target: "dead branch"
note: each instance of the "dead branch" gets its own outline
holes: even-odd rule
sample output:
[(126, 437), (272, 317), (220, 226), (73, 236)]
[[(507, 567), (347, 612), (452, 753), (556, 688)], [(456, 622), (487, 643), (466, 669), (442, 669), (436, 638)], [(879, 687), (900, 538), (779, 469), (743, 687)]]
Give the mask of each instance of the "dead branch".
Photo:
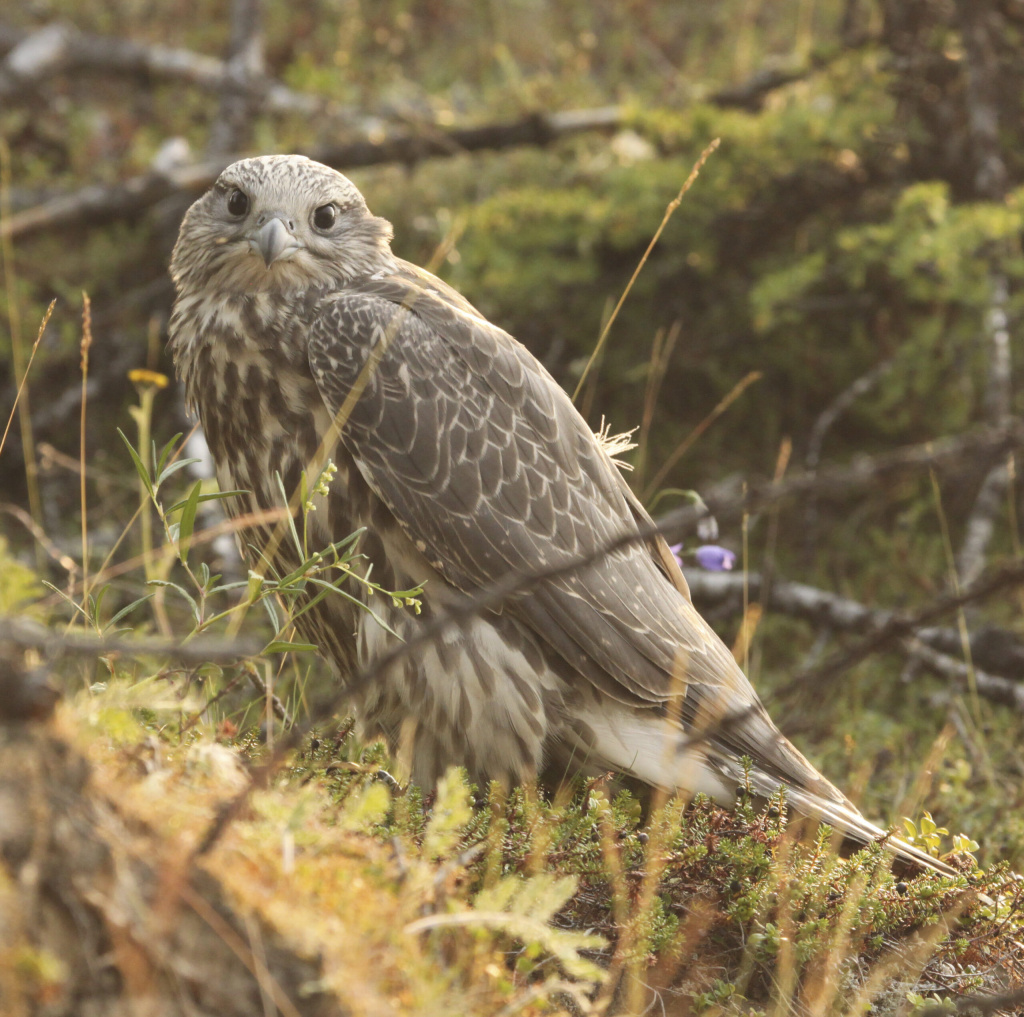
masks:
[[(862, 635), (877, 632), (890, 622), (896, 613), (889, 609), (870, 607), (858, 601), (806, 584), (775, 579), (765, 605), (766, 609), (804, 620), (817, 629), (830, 629)], [(705, 608), (726, 607), (732, 612), (741, 610), (744, 586), (750, 599), (762, 599), (762, 579), (758, 573), (709, 572), (688, 568), (685, 573), (695, 603)], [(1008, 630), (985, 626), (971, 633), (970, 644), (972, 661), (997, 673), (1024, 673), (1024, 640)], [(962, 648), (959, 628), (951, 627), (923, 627), (914, 632), (914, 637), (942, 654), (957, 653)]]
[(994, 702), (1011, 707), (1019, 712), (1024, 712), (1024, 684), (1001, 676), (993, 675), (979, 667), (969, 667), (963, 660), (935, 650), (919, 639), (912, 638), (901, 641), (903, 648), (910, 656), (941, 677), (950, 679), (965, 689), (975, 688), (980, 695)]
[(957, 593), (947, 592), (937, 597), (915, 612), (893, 612), (891, 616), (880, 628), (852, 646), (834, 653), (820, 665), (796, 676), (791, 684), (798, 685), (827, 681), (846, 671), (872, 654), (887, 647), (897, 641), (910, 637), (933, 622), (966, 606), (985, 599), (1001, 591), (1021, 585), (1024, 581), (1024, 561), (1012, 561), (984, 575)]
[(922, 469), (954, 469), (988, 459), (1002, 459), (1011, 451), (1024, 445), (1024, 423), (1012, 420), (1002, 427), (981, 427), (958, 435), (907, 446), (874, 456), (858, 455), (847, 465), (834, 465), (791, 475), (778, 482), (763, 477), (747, 481), (745, 494), (735, 481), (702, 491), (705, 507), (686, 506), (661, 517), (659, 524), (663, 534), (672, 544), (685, 539), (698, 520), (707, 515), (713, 515), (720, 520), (741, 518), (744, 513), (755, 513), (781, 500), (797, 497), (835, 498), (876, 483)]
[(234, 78), (243, 83), (241, 88), (227, 86), (221, 91), (219, 112), (212, 124), (206, 154), (214, 156), (240, 150), (249, 144), (252, 121), (259, 108), (258, 96), (251, 82), (258, 81), (264, 77), (262, 30), (263, 13), (261, 0), (233, 0), (231, 10), (231, 31), (226, 65)]
[[(877, 364), (836, 396), (816, 420), (811, 430), (804, 458), (805, 469), (811, 472), (816, 470), (820, 462), (822, 446), (827, 435), (838, 419), (863, 395), (870, 391), (892, 369), (896, 357), (889, 357)], [(804, 512), (804, 537), (805, 553), (808, 558), (812, 555), (817, 530), (818, 516), (817, 497), (810, 496), (807, 501)]]
[[(765, 605), (767, 609), (806, 621), (816, 628), (867, 635), (879, 633), (898, 616), (894, 611), (869, 607), (857, 601), (804, 584), (777, 580), (772, 583)], [(991, 700), (1024, 712), (1024, 684), (1002, 675), (1024, 672), (1024, 642), (1008, 631), (988, 628), (971, 634), (970, 647), (978, 692)], [(903, 648), (935, 672), (965, 685), (969, 679), (967, 666), (954, 655), (961, 653), (961, 636), (956, 628), (924, 627), (902, 641)], [(734, 613), (741, 613), (744, 585), (750, 599), (762, 599), (763, 582), (759, 574), (711, 573), (688, 569), (686, 575), (694, 601), (700, 607), (728, 605)]]
[[(484, 125), (477, 127), (410, 132), (401, 130), (374, 139), (368, 138), (307, 150), (306, 155), (341, 170), (391, 163), (412, 164), (428, 158), (450, 156), (457, 153), (531, 145), (545, 146), (560, 138), (587, 131), (613, 129), (622, 123), (625, 115), (619, 106), (530, 115), (518, 121)], [(130, 218), (175, 195), (199, 195), (214, 182), (225, 167), (244, 154), (236, 154), (185, 167), (173, 167), (164, 172), (149, 172), (112, 185), (93, 184), (15, 214), (0, 225), (0, 237), (23, 238), (55, 226), (64, 231), (74, 226)]]
[[(973, 190), (979, 199), (994, 202), (1004, 202), (1009, 178), (1001, 144), (999, 114), (999, 81), (1001, 70), (995, 42), (1001, 27), (995, 5), (988, 0), (956, 0), (956, 10), (966, 57), (966, 87), (964, 96), (968, 117), (971, 156), (974, 164)], [(987, 418), (991, 424), (1000, 425), (1011, 413), (1011, 349), (1006, 308), (1009, 296), (1009, 283), (996, 251), (990, 273), (991, 299), (985, 325), (989, 348), (989, 373), (985, 398)], [(980, 574), (1010, 476), (1005, 464), (991, 467), (984, 480), (968, 518), (964, 539), (957, 563), (962, 581), (970, 582)]]
[(337, 120), (356, 122), (360, 119), (352, 109), (341, 107), (322, 97), (296, 92), (267, 76), (241, 73), (238, 65), (187, 50), (140, 43), (130, 40), (81, 32), (70, 26), (55, 22), (33, 32), (0, 23), (0, 48), (9, 50), (0, 68), (0, 101), (9, 102), (32, 92), (43, 82), (59, 75), (83, 72), (177, 82), (222, 94), (226, 91), (245, 94), (257, 99), (261, 108), (271, 112), (309, 115), (326, 114)]
[(208, 662), (230, 663), (259, 654), (263, 644), (250, 639), (224, 639), (202, 636), (186, 643), (178, 641), (140, 638), (130, 640), (94, 637), (74, 632), (60, 632), (24, 618), (0, 618), (0, 639), (24, 648), (35, 648), (54, 654), (67, 654), (93, 657), (115, 654), (133, 658), (154, 656), (170, 658), (187, 665), (196, 665)]
[(720, 90), (709, 97), (712, 104), (727, 108), (736, 108), (757, 112), (770, 92), (810, 76), (819, 67), (812, 66), (791, 69), (767, 68), (759, 70), (746, 80), (735, 86)]

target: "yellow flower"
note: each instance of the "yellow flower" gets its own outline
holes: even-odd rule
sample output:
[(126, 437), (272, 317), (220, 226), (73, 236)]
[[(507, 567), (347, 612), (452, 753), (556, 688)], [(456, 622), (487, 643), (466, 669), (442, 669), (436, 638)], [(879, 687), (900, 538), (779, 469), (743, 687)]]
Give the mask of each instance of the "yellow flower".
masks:
[(130, 370), (128, 373), (128, 377), (131, 382), (137, 386), (146, 387), (150, 386), (160, 389), (166, 388), (169, 383), (168, 377), (162, 373), (142, 368)]

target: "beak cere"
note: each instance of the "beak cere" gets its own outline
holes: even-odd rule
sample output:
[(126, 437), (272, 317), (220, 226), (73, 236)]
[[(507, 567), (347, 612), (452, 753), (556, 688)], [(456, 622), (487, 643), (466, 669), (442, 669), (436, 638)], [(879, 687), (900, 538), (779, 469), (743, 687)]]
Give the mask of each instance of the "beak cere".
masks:
[(255, 234), (250, 241), (259, 252), (268, 268), (286, 251), (298, 246), (291, 232), (282, 220), (276, 216), (269, 219)]

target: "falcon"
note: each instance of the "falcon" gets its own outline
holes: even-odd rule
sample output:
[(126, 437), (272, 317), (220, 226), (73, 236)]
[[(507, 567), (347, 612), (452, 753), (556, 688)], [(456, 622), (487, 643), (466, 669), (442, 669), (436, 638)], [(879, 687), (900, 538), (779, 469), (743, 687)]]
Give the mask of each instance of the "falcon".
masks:
[[(706, 795), (729, 807), (744, 790), (766, 798), (784, 787), (787, 804), (861, 844), (886, 837), (779, 732), (726, 646), (692, 606), (684, 577), (664, 540), (640, 533), (653, 524), (610, 455), (552, 377), (525, 348), (441, 280), (391, 253), (392, 225), (371, 214), (361, 193), (343, 174), (303, 156), (249, 158), (230, 165), (184, 216), (170, 266), (177, 293), (168, 343), (189, 401), (203, 426), (222, 489), (246, 492), (229, 502), (235, 516), (279, 508), (305, 477), (323, 480), (307, 518), (310, 549), (324, 548), (362, 529), (358, 544), (376, 582), (393, 591), (423, 586), (421, 614), (357, 588), (321, 599), (298, 619), (298, 628), (333, 664), (365, 737), (381, 737), (410, 754), (412, 779), (429, 787), (452, 765), (464, 766), (473, 780), (515, 782), (547, 775), (614, 770), (654, 787)], [(365, 683), (354, 679), (394, 647), (511, 576), (542, 570), (551, 577), (453, 625)], [(293, 572), (302, 557), (271, 525), (241, 533), (253, 571)], [(886, 843), (906, 863), (952, 871), (910, 845), (891, 839)]]

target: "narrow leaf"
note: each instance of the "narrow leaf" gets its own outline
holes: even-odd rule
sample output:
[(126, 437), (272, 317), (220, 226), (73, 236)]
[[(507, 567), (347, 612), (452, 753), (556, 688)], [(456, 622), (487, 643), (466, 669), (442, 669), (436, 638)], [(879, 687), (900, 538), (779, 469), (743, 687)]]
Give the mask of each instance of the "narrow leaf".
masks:
[(151, 498), (155, 498), (155, 491), (153, 483), (146, 468), (141, 459), (129, 440), (119, 427), (117, 432), (124, 442), (129, 452), (134, 464), (139, 477)]
[(319, 648), (314, 644), (288, 641), (286, 640), (274, 640), (264, 647), (262, 654), (268, 654), (286, 652), (316, 652)]
[(155, 472), (158, 474), (162, 471), (168, 459), (176, 444), (182, 437), (182, 432), (179, 432), (167, 442), (159, 454), (159, 457), (154, 457), (154, 462), (157, 463)]
[(104, 631), (108, 631), (113, 626), (130, 613), (137, 607), (149, 600), (156, 594), (151, 593), (137, 599), (116, 613), (105, 626)]
[(185, 503), (179, 525), (178, 540), (178, 553), (179, 559), (183, 564), (187, 563), (187, 558), (194, 527), (196, 513), (202, 485), (202, 480), (197, 480), (193, 486)]
[[(220, 500), (239, 495), (249, 493), (245, 490), (232, 490), (230, 491), (221, 491), (205, 494), (201, 494), (198, 498), (199, 503), (216, 500)], [(170, 507), (166, 512), (170, 514), (184, 507), (186, 503), (187, 499), (183, 499)]]
[(294, 545), (300, 555), (304, 554), (304, 549), (296, 528), (294, 517), (291, 508), (289, 498), (284, 486), (281, 474), (275, 471), (275, 478), (283, 499), (283, 504), (287, 512), (287, 517), (290, 530)]
[(193, 457), (191, 458), (179, 459), (167, 466), (156, 478), (155, 485), (157, 488), (162, 485), (165, 480), (178, 471), (194, 463), (201, 462), (198, 458)]

